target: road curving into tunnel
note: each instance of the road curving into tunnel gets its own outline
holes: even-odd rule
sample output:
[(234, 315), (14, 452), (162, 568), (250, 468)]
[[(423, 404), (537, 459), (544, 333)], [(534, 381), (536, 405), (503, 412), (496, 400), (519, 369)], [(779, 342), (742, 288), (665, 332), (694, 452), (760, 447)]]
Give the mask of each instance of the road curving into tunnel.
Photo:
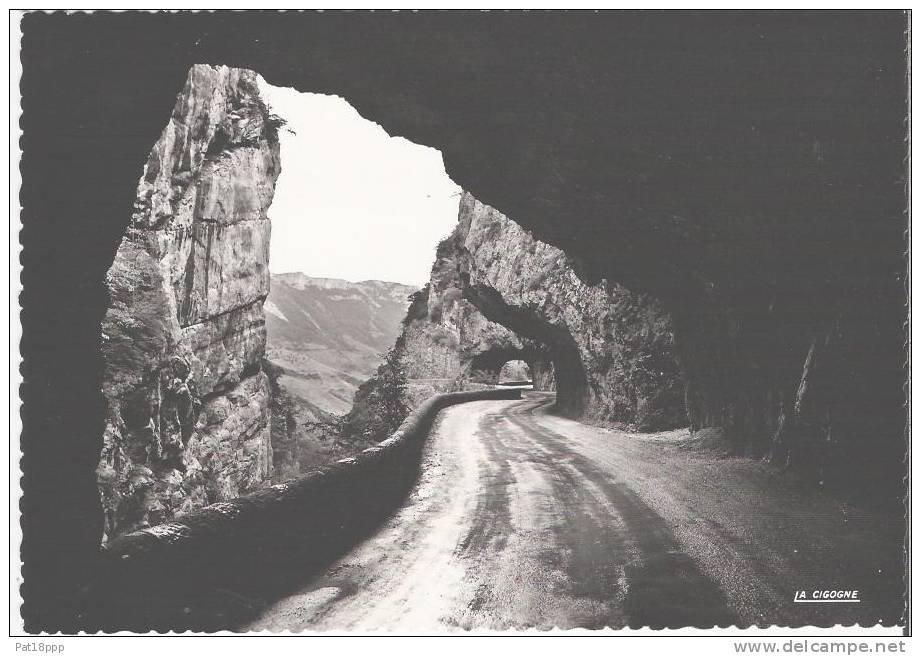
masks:
[[(744, 459), (715, 459), (712, 454), (687, 450), (685, 432), (640, 436), (592, 427), (551, 414), (552, 395), (530, 391), (522, 401), (479, 401), (443, 410), (423, 452), (421, 477), (405, 504), (372, 536), (298, 590), (265, 607), (244, 630), (434, 632), (488, 629), (642, 627), (784, 626), (893, 623), (898, 619), (898, 553), (888, 549), (897, 520), (852, 511), (850, 523), (842, 521), (840, 507), (829, 499), (778, 483), (763, 464)], [(795, 590), (842, 586), (862, 588), (863, 604), (794, 604)]]

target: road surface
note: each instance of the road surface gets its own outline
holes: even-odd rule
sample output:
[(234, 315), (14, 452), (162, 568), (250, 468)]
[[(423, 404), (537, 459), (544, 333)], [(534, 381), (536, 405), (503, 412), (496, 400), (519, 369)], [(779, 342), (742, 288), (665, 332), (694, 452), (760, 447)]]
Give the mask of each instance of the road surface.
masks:
[[(443, 410), (425, 448), (420, 480), (407, 502), (379, 531), (299, 591), (268, 606), (246, 630), (430, 632), (481, 629), (725, 626), (895, 623), (900, 611), (899, 518), (886, 519), (842, 506), (813, 493), (806, 493), (762, 464), (744, 459), (721, 459), (685, 448), (686, 431), (643, 437), (585, 425), (549, 414), (552, 395), (529, 392), (523, 401), (481, 401)], [(860, 589), (861, 603), (793, 603), (796, 590)]]

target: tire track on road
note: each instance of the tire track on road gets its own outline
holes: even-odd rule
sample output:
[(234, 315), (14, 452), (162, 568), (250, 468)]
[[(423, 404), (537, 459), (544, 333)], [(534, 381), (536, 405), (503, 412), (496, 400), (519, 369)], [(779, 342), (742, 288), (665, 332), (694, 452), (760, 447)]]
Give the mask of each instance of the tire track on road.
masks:
[(506, 411), (507, 418), (547, 449), (558, 462), (568, 463), (603, 494), (626, 527), (629, 542), (635, 549), (635, 558), (626, 566), (627, 592), (625, 606), (631, 628), (646, 626), (654, 628), (692, 626), (698, 627), (729, 626), (738, 621), (727, 605), (725, 597), (716, 584), (705, 575), (682, 549), (664, 520), (650, 508), (629, 488), (616, 480), (570, 446), (570, 439), (536, 422), (529, 414), (550, 401), (542, 400), (517, 403)]

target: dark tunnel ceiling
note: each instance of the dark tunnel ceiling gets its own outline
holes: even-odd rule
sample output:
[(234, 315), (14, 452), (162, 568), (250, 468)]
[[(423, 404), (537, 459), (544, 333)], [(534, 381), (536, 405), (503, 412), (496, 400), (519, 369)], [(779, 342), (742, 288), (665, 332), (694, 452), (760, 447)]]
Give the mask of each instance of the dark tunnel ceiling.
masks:
[[(897, 186), (903, 167), (899, 143), (904, 132), (904, 17), (899, 13), (643, 13), (334, 14), (29, 16), (25, 22), (42, 23), (42, 32), (27, 33), (24, 45), (35, 61), (63, 68), (40, 118), (79, 138), (106, 133), (133, 179), (138, 177), (146, 146), (154, 141), (191, 63), (201, 62), (253, 68), (274, 85), (345, 96), (367, 119), (381, 123), (387, 131), (442, 150), (450, 177), (484, 201), (526, 225), (600, 275), (610, 275), (663, 296), (684, 294), (688, 284), (714, 280), (730, 287), (736, 281), (724, 271), (765, 265), (765, 239), (797, 247), (771, 251), (790, 264), (799, 263), (803, 243), (816, 244), (829, 226), (897, 244), (900, 234), (892, 231), (904, 202)], [(892, 217), (892, 221), (857, 227), (866, 212)], [(640, 260), (652, 251), (660, 255), (655, 271), (644, 269)], [(845, 272), (844, 260), (826, 263), (830, 271)]]

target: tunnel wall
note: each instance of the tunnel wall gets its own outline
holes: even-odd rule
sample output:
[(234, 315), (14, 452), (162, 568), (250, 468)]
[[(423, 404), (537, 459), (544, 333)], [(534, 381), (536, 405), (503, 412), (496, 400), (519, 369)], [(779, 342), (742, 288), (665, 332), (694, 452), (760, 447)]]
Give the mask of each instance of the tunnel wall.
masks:
[(103, 522), (94, 474), (105, 428), (99, 329), (108, 301), (103, 280), (131, 215), (137, 179), (191, 66), (203, 62), (258, 70), (270, 84), (342, 96), (392, 134), (442, 150), (450, 178), (569, 255), (586, 281), (605, 277), (664, 300), (676, 325), (676, 342), (688, 363), (691, 422), (725, 431), (725, 439), (810, 473), (814, 482), (835, 476), (856, 496), (901, 495), (906, 445), (906, 188), (907, 12), (708, 12), (538, 13), (162, 13), (28, 14), (22, 22), (22, 323), (23, 611), (27, 627), (73, 628), (79, 611), (72, 601), (97, 553)]
[(555, 391), (555, 382), (553, 368), (553, 364), (547, 356), (544, 354), (533, 359), (530, 364), (532, 371), (533, 386), (536, 391)]
[(314, 473), (189, 513), (173, 521), (116, 538), (105, 545), (97, 579), (86, 599), (94, 610), (88, 622), (91, 628), (148, 630), (181, 629), (219, 630), (245, 619), (247, 604), (229, 603), (229, 597), (255, 602), (305, 578), (336, 558), (380, 524), (399, 505), (418, 477), (421, 449), (438, 412), (451, 405), (480, 400), (521, 399), (520, 390), (499, 389), (435, 395), (414, 411), (388, 440)]

